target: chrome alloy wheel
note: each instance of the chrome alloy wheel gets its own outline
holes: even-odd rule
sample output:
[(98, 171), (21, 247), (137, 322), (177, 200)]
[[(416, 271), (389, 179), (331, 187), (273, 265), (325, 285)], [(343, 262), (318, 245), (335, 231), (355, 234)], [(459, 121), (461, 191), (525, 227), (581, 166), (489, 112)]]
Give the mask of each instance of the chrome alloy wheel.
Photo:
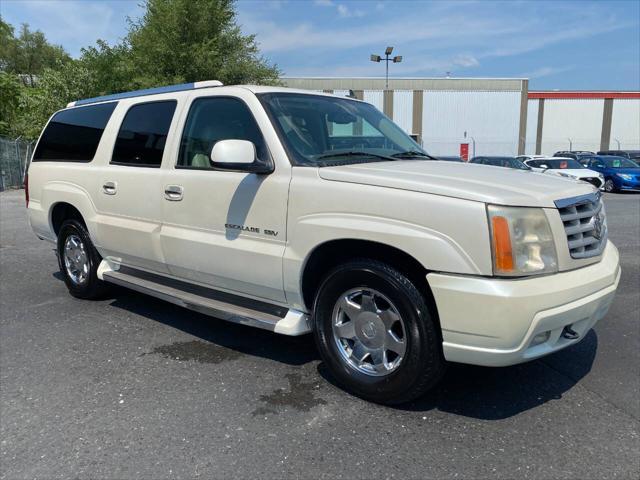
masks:
[(77, 285), (84, 283), (87, 279), (89, 274), (90, 266), (88, 253), (86, 252), (84, 242), (76, 235), (69, 235), (65, 241), (63, 255), (64, 264), (67, 274), (73, 283)]
[(332, 318), (332, 328), (334, 340), (343, 359), (353, 368), (359, 372), (373, 376), (382, 376), (387, 375), (394, 371), (400, 366), (406, 351), (406, 342), (407, 336), (404, 323), (397, 309), (390, 300), (376, 290), (361, 287), (349, 290), (340, 296), (334, 307)]

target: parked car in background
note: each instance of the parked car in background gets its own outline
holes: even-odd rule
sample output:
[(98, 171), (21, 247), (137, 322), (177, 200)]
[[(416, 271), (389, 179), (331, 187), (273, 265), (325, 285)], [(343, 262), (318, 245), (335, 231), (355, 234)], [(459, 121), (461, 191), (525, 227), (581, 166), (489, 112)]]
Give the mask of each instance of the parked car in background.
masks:
[(438, 160), (444, 161), (459, 162), (463, 162), (463, 161), (460, 156), (438, 156), (437, 159)]
[(584, 167), (580, 162), (571, 158), (555, 157), (549, 157), (545, 158), (538, 158), (527, 160), (524, 163), (535, 171), (583, 181), (590, 183), (597, 188), (604, 188), (605, 179), (603, 175), (597, 172)]
[(604, 190), (608, 192), (612, 192), (624, 190), (640, 190), (640, 166), (632, 160), (621, 156), (599, 155), (585, 156), (579, 161), (586, 167), (602, 174), (605, 179)]
[(516, 156), (515, 158), (523, 162), (527, 161), (526, 160), (542, 158), (548, 158), (547, 156), (543, 155), (518, 155), (520, 156)]
[(640, 159), (640, 150), (609, 150), (605, 151), (598, 151), (597, 154), (600, 155), (610, 155), (624, 157), (636, 161), (636, 164)]
[(477, 156), (472, 158), (469, 162), (470, 163), (501, 167), (524, 170), (530, 170), (530, 168), (521, 161), (514, 157), (502, 156)]
[(591, 151), (579, 151), (575, 150), (577, 151), (561, 151), (555, 152), (553, 156), (555, 157), (572, 158), (579, 161), (583, 157), (591, 155), (595, 155), (595, 153)]

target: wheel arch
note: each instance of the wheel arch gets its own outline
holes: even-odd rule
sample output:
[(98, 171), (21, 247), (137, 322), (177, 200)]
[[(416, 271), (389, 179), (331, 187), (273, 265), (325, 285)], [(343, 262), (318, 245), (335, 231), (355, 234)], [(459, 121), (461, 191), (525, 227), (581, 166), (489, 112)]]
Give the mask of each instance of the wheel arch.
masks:
[(43, 208), (47, 213), (50, 233), (57, 237), (60, 227), (65, 219), (70, 218), (75, 218), (82, 222), (94, 239), (95, 231), (96, 209), (88, 192), (81, 186), (66, 182), (56, 181), (46, 183), (42, 190), (42, 196), (41, 203)]
[(69, 219), (75, 219), (81, 222), (86, 228), (86, 223), (82, 214), (77, 208), (68, 202), (60, 201), (51, 206), (49, 217), (51, 228), (57, 238), (61, 227), (64, 222)]
[(368, 258), (384, 262), (397, 269), (409, 278), (420, 291), (424, 294), (428, 304), (434, 314), (439, 325), (436, 305), (426, 277), (429, 272), (416, 258), (403, 250), (387, 244), (376, 241), (348, 238), (330, 240), (316, 246), (309, 254), (304, 264), (301, 277), (301, 290), (304, 304), (308, 310), (312, 311), (316, 293), (322, 281), (328, 272), (340, 264), (355, 258)]

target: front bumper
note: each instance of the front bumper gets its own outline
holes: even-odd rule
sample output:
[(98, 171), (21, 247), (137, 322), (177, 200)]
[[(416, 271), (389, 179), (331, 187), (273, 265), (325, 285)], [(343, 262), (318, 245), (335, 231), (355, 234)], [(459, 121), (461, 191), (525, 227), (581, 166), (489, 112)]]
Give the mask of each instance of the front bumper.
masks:
[[(531, 360), (557, 351), (581, 340), (597, 321), (605, 316), (613, 300), (620, 278), (619, 254), (615, 246), (609, 241), (600, 262), (576, 270), (545, 276), (522, 279), (506, 279), (484, 278), (432, 273), (426, 276), (435, 298), (442, 330), (444, 356), (448, 361), (487, 366), (507, 366)], [(577, 339), (571, 340), (560, 335), (567, 325), (580, 335)], [(547, 339), (537, 345), (532, 342), (542, 334)]]
[(640, 180), (634, 178), (630, 180), (626, 180), (619, 177), (615, 178), (614, 183), (618, 189), (623, 190), (633, 190), (635, 191), (640, 190)]

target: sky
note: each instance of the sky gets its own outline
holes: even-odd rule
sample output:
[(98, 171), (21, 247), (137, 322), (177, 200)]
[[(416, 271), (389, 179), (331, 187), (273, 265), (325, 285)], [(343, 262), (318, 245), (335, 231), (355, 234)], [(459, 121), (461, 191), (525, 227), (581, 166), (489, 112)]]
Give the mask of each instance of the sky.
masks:
[[(390, 77), (445, 77), (448, 71), (451, 77), (510, 77), (530, 79), (530, 90), (640, 90), (640, 1), (486, 1), (458, 0), (446, 1), (356, 0), (237, 0), (238, 22), (244, 33), (255, 34), (264, 57), (278, 65), (285, 76), (384, 77), (384, 64), (369, 61), (370, 54), (382, 54), (386, 46), (395, 46), (394, 54), (403, 56), (402, 63), (390, 64)], [(126, 34), (128, 17), (134, 18), (142, 13), (139, 0), (0, 0), (0, 13), (4, 20), (16, 26), (24, 22), (43, 31), (52, 43), (60, 44), (73, 56), (78, 56), (82, 47), (94, 44), (98, 38), (114, 44)]]

